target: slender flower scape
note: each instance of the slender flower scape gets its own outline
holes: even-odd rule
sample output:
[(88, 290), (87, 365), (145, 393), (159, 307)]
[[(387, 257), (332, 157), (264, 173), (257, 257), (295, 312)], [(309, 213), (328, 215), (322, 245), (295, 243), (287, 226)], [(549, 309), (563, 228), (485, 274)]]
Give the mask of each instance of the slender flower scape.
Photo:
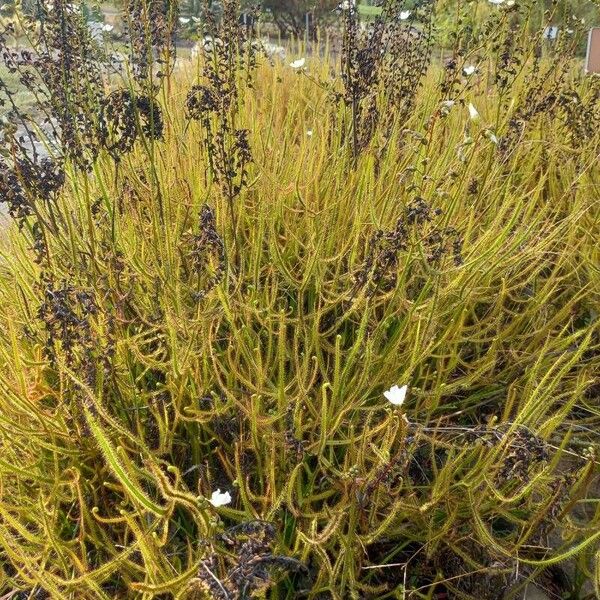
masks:
[(248, 166), (253, 161), (249, 138), (249, 131), (240, 126), (241, 92), (244, 86), (249, 89), (253, 87), (253, 74), (257, 65), (256, 60), (257, 45), (248, 39), (248, 31), (238, 20), (239, 4), (237, 0), (226, 0), (223, 4), (223, 13), (219, 19), (212, 11), (207, 14), (207, 26), (209, 30), (202, 48), (204, 57), (200, 83), (194, 85), (188, 94), (186, 103), (189, 118), (200, 121), (202, 128), (202, 146), (207, 156), (207, 167), (212, 178), (218, 184), (229, 205), (230, 221), (235, 235), (237, 229), (234, 203), (248, 182)]
[(394, 385), (388, 390), (384, 392), (385, 398), (392, 404), (396, 406), (402, 406), (405, 400), (408, 389), (407, 384), (400, 387), (398, 385)]
[(131, 57), (134, 68), (134, 74), (137, 81), (143, 88), (145, 93), (149, 93), (151, 87), (156, 87), (158, 83), (174, 66), (174, 37), (177, 23), (175, 5), (168, 0), (126, 0), (126, 24), (131, 41)]
[(410, 114), (417, 94), (430, 61), (433, 44), (433, 0), (424, 0), (415, 11), (401, 10), (402, 2), (385, 2), (379, 15), (368, 26), (363, 27), (356, 10), (346, 10), (343, 14), (343, 36), (342, 40), (341, 73), (344, 86), (343, 93), (336, 93), (336, 97), (344, 102), (348, 115), (348, 131), (346, 138), (352, 145), (352, 153), (355, 163), (360, 152), (371, 142), (378, 131), (384, 139), (391, 130), (394, 122), (404, 122)]
[(232, 498), (229, 492), (223, 492), (219, 489), (215, 490), (217, 491), (213, 491), (211, 497), (209, 501), (212, 506), (218, 508), (230, 504), (232, 500)]

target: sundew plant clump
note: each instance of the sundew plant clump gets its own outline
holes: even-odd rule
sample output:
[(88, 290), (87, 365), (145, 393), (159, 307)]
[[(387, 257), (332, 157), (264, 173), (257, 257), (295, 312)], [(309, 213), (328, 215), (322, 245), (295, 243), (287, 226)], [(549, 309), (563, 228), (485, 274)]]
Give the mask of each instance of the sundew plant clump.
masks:
[[(340, 3), (328, 32), (272, 50), (262, 34), (258, 8), (248, 24), (236, 0), (207, 4), (194, 22), (170, 0), (132, 0), (123, 4), (124, 39), (117, 48), (107, 26), (92, 36), (82, 4), (53, 0), (28, 13), (20, 7), (1, 21), (0, 206), (6, 218), (0, 233), (0, 597), (8, 599), (107, 600), (362, 599), (519, 599), (533, 586), (553, 598), (591, 599), (600, 594), (600, 208), (600, 78), (583, 72), (581, 50), (587, 26), (554, 6), (542, 16), (534, 0), (438, 3), (385, 0), (366, 18), (354, 1)], [(194, 25), (200, 38), (191, 59), (177, 56), (177, 31)], [(542, 34), (560, 15), (565, 23), (551, 42)]]

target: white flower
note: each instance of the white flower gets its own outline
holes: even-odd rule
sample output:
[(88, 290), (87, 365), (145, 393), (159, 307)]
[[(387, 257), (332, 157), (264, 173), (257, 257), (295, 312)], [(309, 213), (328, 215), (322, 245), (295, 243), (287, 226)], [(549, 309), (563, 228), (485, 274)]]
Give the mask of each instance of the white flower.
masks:
[(197, 17), (192, 16), (192, 20), (196, 23), (200, 23), (201, 21), (201, 19)]
[(289, 64), (294, 69), (300, 69), (304, 67), (306, 62), (306, 58), (301, 58)]
[(476, 72), (477, 68), (473, 65), (470, 65), (463, 68), (463, 70), (464, 74), (468, 76), (472, 75)]
[(109, 32), (113, 30), (114, 28), (114, 26), (109, 24), (105, 24), (102, 26), (102, 30), (106, 32)]
[(405, 11), (401, 11), (400, 14), (400, 20), (406, 20), (410, 17), (411, 13), (412, 12), (407, 10)]
[(341, 10), (345, 11), (350, 10), (350, 8), (355, 6), (355, 0), (345, 0), (337, 7)]
[(455, 100), (446, 100), (441, 102), (441, 104), (440, 113), (442, 117), (445, 117), (449, 115), (451, 111), (455, 104)]
[(499, 5), (503, 3), (504, 3), (505, 0), (489, 0), (490, 3), (495, 5)]
[(508, 0), (507, 2), (507, 6), (511, 7), (514, 6), (515, 2), (515, 0)]
[(496, 145), (500, 142), (499, 141), (496, 135), (492, 131), (488, 130), (485, 133), (486, 137), (494, 144)]
[(480, 114), (472, 103), (469, 103), (468, 108), (470, 116), (471, 119), (475, 121), (479, 119), (480, 118)]
[(184, 25), (189, 23), (190, 22), (190, 18), (183, 17), (179, 17), (179, 22)]
[(393, 385), (389, 390), (384, 392), (385, 398), (391, 403), (396, 406), (401, 406), (404, 402), (408, 388), (407, 384), (399, 388), (397, 385)]
[(213, 492), (209, 501), (212, 506), (216, 507), (220, 507), (231, 503), (232, 499), (230, 494), (227, 491), (223, 493), (220, 489)]
[(312, 137), (313, 135), (313, 130), (308, 130), (307, 129), (306, 134), (308, 137)]
[(258, 47), (270, 58), (279, 58), (284, 61), (286, 57), (286, 51), (285, 47), (277, 45), (270, 43), (268, 39), (264, 39), (258, 42)]

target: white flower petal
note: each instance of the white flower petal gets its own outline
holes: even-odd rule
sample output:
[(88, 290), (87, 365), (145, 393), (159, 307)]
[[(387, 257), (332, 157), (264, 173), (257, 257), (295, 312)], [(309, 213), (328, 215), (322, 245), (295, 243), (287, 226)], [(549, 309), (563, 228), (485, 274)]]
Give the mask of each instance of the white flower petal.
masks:
[(301, 58), (289, 64), (294, 69), (300, 69), (304, 67), (306, 62), (306, 58)]
[(470, 116), (471, 119), (475, 121), (479, 119), (480, 118), (480, 114), (472, 103), (469, 103), (468, 108)]
[(312, 137), (313, 135), (313, 130), (307, 130), (306, 133), (307, 136)]
[(384, 392), (385, 398), (391, 403), (396, 406), (401, 406), (404, 402), (408, 389), (407, 384), (400, 387), (398, 385), (394, 385), (389, 390)]
[(412, 12), (407, 10), (405, 11), (401, 11), (399, 17), (400, 15), (400, 20), (406, 20), (410, 17), (411, 13)]
[(113, 30), (114, 28), (114, 26), (109, 24), (105, 24), (102, 26), (102, 30), (106, 32), (109, 32)]
[(503, 3), (504, 3), (505, 0), (489, 0), (490, 3), (495, 5), (499, 5)]
[(189, 23), (190, 22), (190, 18), (183, 17), (179, 17), (179, 22), (184, 25)]
[(230, 494), (226, 491), (227, 492), (222, 492), (218, 489), (213, 492), (209, 501), (212, 506), (216, 507), (220, 507), (231, 503), (232, 499)]
[(463, 69), (464, 74), (468, 76), (473, 75), (476, 71), (477, 70), (476, 66), (472, 65), (468, 65), (470, 66), (465, 66)]

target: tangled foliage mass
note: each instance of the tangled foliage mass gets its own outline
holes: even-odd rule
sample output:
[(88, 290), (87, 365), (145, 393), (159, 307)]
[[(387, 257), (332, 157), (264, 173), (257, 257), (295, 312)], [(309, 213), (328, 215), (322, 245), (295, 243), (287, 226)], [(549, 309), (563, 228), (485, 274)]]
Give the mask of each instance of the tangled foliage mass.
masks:
[(600, 592), (599, 426), (600, 422), (599, 215), (600, 79), (583, 76), (576, 54), (582, 25), (574, 22), (551, 45), (529, 31), (533, 0), (493, 5), (475, 38), (463, 25), (471, 4), (458, 4), (449, 48), (439, 51), (434, 0), (415, 9), (400, 0), (385, 0), (382, 15), (363, 28), (350, 1), (338, 13), (343, 37), (340, 53), (328, 54), (326, 45), (293, 65), (264, 57), (261, 43), (239, 24), (237, 1), (226, 0), (222, 17), (209, 17), (199, 59), (175, 70), (176, 5), (165, 0), (133, 0), (124, 7), (131, 38), (130, 66), (121, 69), (87, 31), (79, 7), (59, 0), (45, 6), (41, 21), (22, 18), (31, 48), (19, 49), (12, 24), (0, 36), (3, 62), (39, 101), (33, 114), (24, 114), (7, 84), (0, 83), (5, 118), (0, 163), (0, 199), (13, 218), (0, 247), (0, 594), (15, 599), (240, 599), (519, 598), (531, 582), (572, 598)]

